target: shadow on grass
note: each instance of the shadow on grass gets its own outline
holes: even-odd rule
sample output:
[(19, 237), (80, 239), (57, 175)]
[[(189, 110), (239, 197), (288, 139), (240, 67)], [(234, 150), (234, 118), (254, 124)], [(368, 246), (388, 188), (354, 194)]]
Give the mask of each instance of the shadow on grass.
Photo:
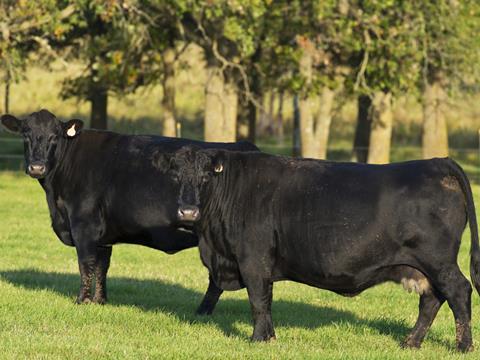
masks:
[[(226, 336), (238, 336), (243, 337), (234, 326), (237, 322), (251, 324), (250, 307), (248, 300), (228, 299), (224, 300), (220, 299), (213, 316), (195, 316), (194, 311), (203, 297), (202, 293), (174, 284), (166, 283), (160, 280), (140, 279), (121, 277), (110, 277), (108, 281), (109, 289), (109, 298), (108, 305), (113, 306), (133, 306), (146, 311), (157, 311), (169, 313), (181, 320), (190, 323), (213, 323), (221, 329)], [(399, 343), (409, 334), (410, 327), (401, 320), (385, 319), (362, 319), (351, 312), (324, 306), (318, 306), (297, 302), (274, 299), (272, 307), (274, 322), (277, 326), (311, 329), (320, 328), (335, 324), (347, 324), (356, 328), (363, 329), (368, 328), (375, 331), (379, 334), (389, 336)], [(63, 296), (72, 298), (72, 303), (78, 289), (79, 276), (72, 274), (48, 272), (44, 272), (32, 269), (0, 271), (0, 279), (19, 287), (31, 290), (51, 290)], [(455, 344), (438, 337), (431, 333), (428, 340), (453, 349)]]

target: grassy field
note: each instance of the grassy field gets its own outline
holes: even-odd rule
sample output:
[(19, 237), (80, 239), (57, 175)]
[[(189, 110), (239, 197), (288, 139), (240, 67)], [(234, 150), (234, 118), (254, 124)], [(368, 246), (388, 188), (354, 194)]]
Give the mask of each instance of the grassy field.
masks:
[[(137, 246), (121, 245), (114, 247), (109, 279), (109, 305), (74, 305), (79, 279), (75, 251), (61, 244), (51, 229), (44, 193), (37, 182), (19, 173), (3, 172), (0, 178), (0, 359), (132, 359), (179, 358), (260, 358), (277, 359), (284, 358), (401, 359), (478, 358), (480, 351), (480, 296), (473, 294), (473, 328), (475, 343), (479, 349), (474, 354), (462, 355), (455, 352), (453, 315), (447, 305), (443, 306), (421, 350), (403, 350), (398, 346), (416, 320), (418, 296), (406, 293), (399, 285), (385, 284), (369, 290), (354, 298), (344, 298), (329, 292), (290, 282), (275, 283), (273, 314), (278, 340), (267, 344), (250, 343), (249, 338), (252, 330), (250, 312), (246, 291), (224, 293), (213, 316), (209, 317), (194, 316), (194, 312), (207, 286), (207, 272), (200, 263), (197, 249), (188, 250), (172, 256)], [(470, 244), (469, 234), (466, 230), (459, 260), (466, 274)], [(480, 186), (475, 186), (476, 200), (480, 205)]]

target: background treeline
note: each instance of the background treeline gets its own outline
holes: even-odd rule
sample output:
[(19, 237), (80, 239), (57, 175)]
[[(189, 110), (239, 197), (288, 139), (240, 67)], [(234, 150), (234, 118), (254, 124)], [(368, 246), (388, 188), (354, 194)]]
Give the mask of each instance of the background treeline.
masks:
[[(54, 77), (61, 67), (60, 95), (64, 99), (73, 98), (90, 103), (90, 126), (105, 130), (113, 99), (127, 99), (133, 93), (143, 97), (159, 96), (155, 99), (161, 111), (157, 130), (167, 136), (176, 136), (184, 128), (203, 125), (203, 138), (207, 141), (234, 141), (240, 138), (291, 143), (295, 154), (325, 159), (330, 136), (346, 107), (355, 112), (355, 121), (335, 128), (350, 135), (353, 160), (380, 164), (389, 161), (393, 126), (398, 113), (408, 114), (411, 109), (421, 109), (421, 126), (414, 128), (415, 136), (421, 139), (423, 157), (446, 156), (448, 152), (447, 115), (455, 103), (475, 96), (479, 89), (480, 69), (480, 2), (473, 0), (422, 0), (418, 1), (370, 0), (275, 1), (271, 0), (103, 0), (15, 0), (0, 0), (0, 63), (3, 80), (3, 112), (8, 112), (15, 82), (22, 81), (32, 68), (44, 67)], [(178, 115), (178, 98), (187, 93), (195, 100), (186, 83), (178, 80), (187, 73), (189, 78), (202, 77), (202, 88), (202, 116), (191, 124), (184, 124)], [(479, 116), (474, 102), (473, 117)]]

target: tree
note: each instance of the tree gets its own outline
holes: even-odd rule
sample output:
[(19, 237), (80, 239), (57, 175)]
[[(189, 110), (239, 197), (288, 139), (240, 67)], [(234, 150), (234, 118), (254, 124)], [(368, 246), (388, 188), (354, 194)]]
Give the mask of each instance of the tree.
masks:
[(346, 37), (350, 36), (351, 25), (345, 18), (346, 7), (343, 2), (332, 1), (312, 2), (295, 1), (289, 4), (288, 15), (283, 25), (282, 42), (284, 46), (291, 46), (292, 42), (296, 44), (296, 52), (285, 53), (290, 57), (289, 61), (293, 66), (289, 89), (298, 95), (298, 108), (300, 120), (301, 148), (303, 157), (326, 158), (330, 127), (334, 110), (340, 106), (342, 102), (338, 100), (338, 95), (343, 91), (345, 82), (349, 74), (347, 63), (350, 50), (344, 46)]
[(163, 91), (163, 96), (161, 102), (163, 113), (163, 135), (171, 137), (177, 136), (179, 122), (176, 116), (176, 108), (175, 104), (176, 90), (175, 83), (178, 59), (189, 44), (188, 37), (183, 33), (187, 30), (182, 26), (182, 20), (189, 9), (187, 5), (188, 1), (160, 0), (151, 0), (147, 1), (137, 1), (134, 12), (138, 15), (129, 21), (134, 28), (143, 28), (143, 31), (137, 32), (137, 36), (139, 44), (136, 48), (138, 53), (134, 58), (143, 58), (143, 79), (142, 86), (161, 84)]
[(354, 136), (354, 140), (353, 153), (352, 160), (357, 162), (366, 163), (368, 159), (368, 152), (370, 140), (371, 124), (371, 117), (370, 112), (372, 104), (370, 96), (366, 95), (359, 95), (357, 98), (357, 118), (355, 131)]
[(98, 0), (89, 1), (77, 0), (74, 3), (77, 9), (74, 16), (70, 17), (67, 21), (55, 30), (63, 35), (56, 45), (60, 49), (70, 48), (69, 56), (85, 65), (81, 74), (72, 78), (66, 79), (63, 84), (63, 97), (76, 96), (91, 103), (91, 128), (107, 129), (108, 99), (110, 93), (123, 94), (135, 91), (140, 86), (145, 84), (146, 77), (150, 74), (152, 58), (147, 57), (143, 52), (148, 37), (144, 17), (144, 12), (137, 7), (137, 1), (132, 3), (111, 1), (106, 2)]
[(112, 19), (113, 13), (119, 9), (111, 3), (103, 4), (98, 1), (89, 2), (78, 0), (75, 3), (77, 9), (75, 15), (64, 24), (58, 27), (57, 32), (62, 33), (62, 39), (57, 44), (57, 48), (63, 50), (67, 47), (74, 49), (71, 53), (74, 58), (85, 64), (85, 68), (79, 76), (66, 79), (63, 84), (62, 95), (66, 97), (75, 96), (91, 102), (90, 128), (107, 129), (107, 118), (109, 81), (112, 77), (111, 65), (122, 63), (122, 52), (113, 53), (117, 48), (113, 46), (114, 42), (112, 38), (116, 36), (118, 32), (113, 31)]
[[(205, 130), (205, 137), (212, 136), (214, 128), (224, 127), (228, 124), (227, 128), (234, 129), (233, 123), (235, 114), (246, 114), (248, 121), (248, 139), (254, 143), (256, 136), (256, 130), (259, 111), (263, 111), (262, 100), (268, 87), (267, 80), (275, 67), (275, 50), (277, 43), (278, 31), (282, 23), (281, 16), (286, 4), (282, 2), (274, 2), (267, 0), (251, 0), (245, 1), (232, 0), (214, 1), (197, 1), (190, 14), (197, 36), (195, 41), (204, 48), (208, 67), (209, 79), (206, 89)], [(246, 108), (238, 111), (239, 102)], [(217, 122), (224, 125), (213, 125)]]
[[(355, 69), (355, 79), (352, 85), (353, 89), (361, 94), (369, 96), (371, 100), (371, 108), (367, 111), (360, 108), (359, 115), (368, 114), (370, 130), (367, 161), (371, 163), (384, 163), (389, 162), (389, 158), (392, 128), (393, 124), (392, 101), (395, 94), (413, 89), (419, 75), (419, 64), (421, 56), (420, 45), (416, 39), (415, 34), (419, 31), (420, 23), (419, 15), (412, 2), (404, 2), (371, 0), (350, 5), (349, 13), (352, 20), (356, 23), (351, 41), (352, 48), (357, 50), (352, 53), (352, 63)], [(357, 124), (357, 130), (363, 132), (368, 129), (368, 125)], [(355, 140), (365, 139), (363, 134), (356, 134)], [(361, 99), (360, 106), (365, 106), (365, 99)]]
[(418, 3), (417, 10), (421, 15), (421, 30), (418, 34), (418, 40), (421, 45), (422, 59), (422, 75), (419, 82), (419, 88), (422, 93), (423, 117), (422, 145), (424, 158), (441, 157), (448, 156), (448, 136), (445, 112), (447, 105), (448, 93), (453, 91), (464, 83), (467, 77), (469, 82), (479, 81), (478, 74), (471, 70), (480, 62), (478, 30), (480, 11), (480, 4), (476, 1), (441, 0), (441, 1), (426, 0)]
[(9, 96), (11, 83), (20, 79), (25, 69), (30, 54), (35, 51), (46, 59), (51, 59), (52, 55), (56, 55), (50, 46), (50, 42), (54, 39), (56, 34), (52, 36), (47, 36), (56, 25), (64, 19), (72, 15), (74, 11), (73, 5), (59, 6), (53, 1), (44, 1), (40, 2), (34, 1), (5, 0), (0, 3), (0, 28), (2, 41), (0, 43), (0, 66), (4, 71), (5, 92), (4, 107), (4, 112), (9, 113)]
[(236, 140), (236, 128), (238, 101), (237, 75), (234, 71), (237, 65), (230, 60), (236, 56), (237, 46), (225, 36), (225, 22), (231, 11), (228, 1), (211, 2), (202, 0), (196, 0), (189, 3), (189, 9), (184, 15), (182, 22), (187, 30), (186, 32), (190, 38), (203, 48), (207, 67), (207, 81), (205, 87), (204, 141), (213, 141), (231, 142)]

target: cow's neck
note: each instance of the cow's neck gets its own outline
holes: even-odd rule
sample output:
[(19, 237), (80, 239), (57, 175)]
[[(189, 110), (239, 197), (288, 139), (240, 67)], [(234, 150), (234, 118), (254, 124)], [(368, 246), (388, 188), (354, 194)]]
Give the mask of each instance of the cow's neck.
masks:
[[(207, 200), (202, 211), (202, 215), (198, 229), (205, 234), (208, 233), (222, 234), (221, 237), (225, 237), (224, 232), (225, 228), (224, 224), (236, 219), (232, 215), (237, 201), (241, 201), (238, 196), (239, 187), (237, 179), (240, 178), (238, 173), (239, 169), (233, 167), (229, 172), (217, 179), (206, 187), (201, 195), (201, 199)], [(227, 224), (228, 229), (232, 224)]]
[(76, 139), (75, 139), (69, 143), (66, 141), (61, 141), (58, 145), (56, 151), (56, 160), (54, 166), (45, 178), (37, 180), (45, 191), (49, 208), (55, 207), (56, 200), (62, 189), (65, 189), (65, 181), (73, 181), (73, 179), (70, 180), (66, 177), (64, 163), (71, 156), (72, 150), (76, 145)]

